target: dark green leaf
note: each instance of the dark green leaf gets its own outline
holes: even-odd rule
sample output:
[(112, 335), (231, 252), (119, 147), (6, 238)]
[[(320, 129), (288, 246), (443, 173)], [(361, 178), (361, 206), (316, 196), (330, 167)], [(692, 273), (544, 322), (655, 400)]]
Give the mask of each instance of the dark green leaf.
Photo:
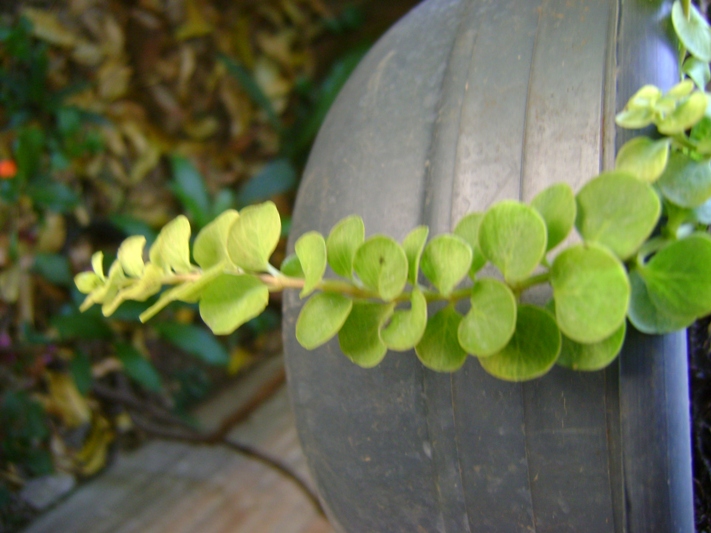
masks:
[(24, 128), (19, 132), (15, 157), (18, 168), (17, 174), (15, 179), (21, 183), (27, 183), (33, 181), (37, 176), (43, 152), (45, 139), (43, 132), (38, 126), (32, 126)]
[(27, 194), (36, 205), (46, 208), (50, 210), (62, 213), (72, 210), (79, 203), (79, 196), (66, 185), (62, 183), (43, 180), (41, 181), (37, 180), (27, 188)]
[(106, 322), (101, 317), (77, 313), (65, 315), (56, 315), (51, 318), (50, 322), (52, 327), (56, 329), (63, 341), (77, 339), (89, 340), (96, 339), (108, 339), (112, 337), (112, 333)]
[(62, 255), (45, 253), (36, 253), (34, 259), (33, 270), (40, 275), (52, 283), (58, 285), (65, 287), (71, 286), (73, 282), (73, 278), (71, 272), (68, 258)]
[(173, 178), (173, 190), (177, 197), (197, 226), (201, 228), (205, 226), (210, 220), (212, 215), (211, 211), (210, 200), (204, 179), (189, 159), (178, 155), (174, 155), (169, 158), (171, 166)]
[(296, 126), (295, 130), (296, 136), (293, 150), (294, 154), (298, 154), (310, 146), (324, 119), (340, 90), (369, 48), (368, 46), (359, 46), (353, 50), (345, 54), (339, 59), (333, 63), (328, 73), (320, 86), (316, 100), (305, 119)]
[(157, 234), (150, 226), (141, 220), (134, 218), (129, 215), (119, 214), (110, 216), (110, 222), (126, 235), (141, 235), (145, 237), (147, 242), (147, 246), (150, 246), (155, 241)]
[(91, 389), (93, 382), (90, 360), (84, 352), (77, 350), (74, 355), (70, 363), (70, 371), (75, 385), (78, 391), (85, 397)]
[(229, 361), (229, 355), (223, 346), (215, 339), (214, 335), (203, 328), (188, 324), (182, 324), (174, 322), (163, 322), (154, 324), (154, 327), (161, 337), (182, 350), (195, 356), (209, 364), (221, 366), (226, 366)]
[(162, 381), (160, 376), (151, 362), (147, 359), (135, 348), (130, 344), (123, 342), (117, 342), (115, 346), (117, 357), (121, 362), (126, 372), (126, 374), (146, 389), (156, 392), (162, 390)]
[(223, 62), (227, 69), (228, 73), (238, 81), (242, 88), (255, 104), (262, 108), (273, 127), (279, 131), (282, 129), (280, 121), (275, 112), (270, 99), (265, 94), (259, 85), (248, 71), (240, 64), (234, 60), (223, 54), (218, 54), (218, 59)]
[(295, 188), (297, 181), (297, 174), (292, 164), (286, 159), (276, 159), (267, 164), (255, 175), (250, 178), (241, 188), (238, 197), (238, 202), (242, 205), (252, 204), (258, 202), (266, 200), (278, 194), (289, 192)]

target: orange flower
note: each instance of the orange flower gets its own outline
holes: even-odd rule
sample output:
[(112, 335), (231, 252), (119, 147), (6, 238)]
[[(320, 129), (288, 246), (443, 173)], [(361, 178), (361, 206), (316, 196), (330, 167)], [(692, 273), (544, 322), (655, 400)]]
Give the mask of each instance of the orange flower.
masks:
[(17, 167), (16, 163), (12, 160), (8, 159), (0, 160), (0, 179), (9, 179), (14, 178), (17, 173)]

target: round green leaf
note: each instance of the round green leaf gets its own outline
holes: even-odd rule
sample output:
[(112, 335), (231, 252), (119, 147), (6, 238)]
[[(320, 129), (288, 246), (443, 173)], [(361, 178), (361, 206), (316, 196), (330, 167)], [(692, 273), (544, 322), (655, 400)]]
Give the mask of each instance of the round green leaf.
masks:
[(693, 210), (694, 218), (700, 223), (706, 225), (711, 225), (711, 200), (707, 200), (707, 201)]
[(80, 292), (84, 294), (88, 294), (94, 290), (102, 286), (103, 282), (99, 276), (93, 272), (81, 272), (74, 277), (74, 282)]
[(655, 117), (654, 112), (652, 108), (641, 108), (637, 109), (626, 109), (616, 115), (615, 121), (618, 126), (628, 129), (638, 129), (643, 128), (651, 124)]
[(349, 314), (353, 305), (353, 300), (339, 294), (331, 293), (318, 293), (309, 299), (302, 309), (297, 320), (295, 331), (297, 340), (305, 349), (310, 350), (314, 349), (330, 340), (341, 329)]
[(472, 251), (470, 247), (462, 238), (449, 234), (435, 236), (425, 247), (421, 260), (421, 271), (444, 296), (449, 295), (454, 288), (468, 273), (472, 259)]
[(353, 262), (356, 251), (363, 242), (365, 233), (363, 218), (353, 215), (339, 221), (332, 229), (326, 241), (327, 249), (328, 263), (337, 275), (350, 279), (352, 276), (353, 266)]
[(103, 252), (97, 251), (92, 255), (91, 260), (92, 268), (94, 272), (102, 281), (105, 280), (103, 269), (103, 261), (104, 257)]
[[(147, 309), (140, 314), (139, 318), (141, 322), (145, 322), (151, 318), (173, 301), (182, 301), (190, 303), (197, 302), (206, 286), (223, 273), (227, 261), (224, 261), (203, 272), (199, 278), (193, 281), (184, 282), (162, 293), (159, 299)], [(147, 264), (144, 279), (148, 279), (148, 274), (153, 264)], [(160, 287), (160, 278), (159, 281), (158, 287)]]
[(683, 132), (691, 128), (703, 118), (705, 114), (707, 106), (707, 99), (705, 94), (701, 91), (697, 91), (677, 103), (671, 112), (656, 116), (655, 123), (660, 133), (667, 135), (672, 135)]
[(301, 299), (313, 291), (322, 279), (326, 269), (327, 257), (326, 243), (322, 235), (317, 232), (313, 231), (305, 234), (300, 237), (295, 244), (295, 250), (305, 275), (305, 281), (304, 286), (300, 294)]
[(458, 339), (461, 346), (469, 353), (479, 357), (485, 357), (490, 356), (498, 352), (506, 346), (514, 332), (516, 325), (517, 306), (515, 297), (507, 285), (495, 279), (487, 278), (477, 280), (472, 288), (471, 299), (471, 308), (460, 324), (458, 330)]
[(571, 247), (560, 253), (556, 258), (552, 266), (550, 280), (553, 290), (558, 325), (564, 334), (577, 342), (586, 343), (598, 342), (612, 335), (620, 326), (625, 319), (630, 295), (629, 281), (625, 270), (620, 261), (604, 248), (595, 245), (585, 244)]
[(616, 115), (615, 122), (621, 127), (629, 129), (636, 129), (645, 127), (652, 123), (655, 117), (654, 108), (657, 102), (662, 96), (661, 91), (656, 87), (652, 85), (645, 85), (632, 96), (626, 105), (623, 111)]
[(239, 216), (237, 210), (227, 210), (206, 226), (199, 232), (195, 240), (193, 248), (193, 256), (197, 264), (201, 266), (203, 269), (207, 269), (215, 265), (228, 258), (227, 247), (227, 243), (229, 231), (232, 225)]
[(258, 205), (248, 206), (241, 210), (238, 217), (231, 226), (228, 234), (227, 247), (229, 257), (235, 265), (247, 271), (258, 272), (266, 271), (269, 259), (278, 244), (281, 232), (281, 223), (278, 211), (274, 203), (269, 201)]
[(561, 346), (561, 334), (552, 315), (546, 310), (534, 306), (523, 304), (518, 309), (515, 332), (507, 345), (497, 354), (479, 359), (481, 366), (493, 376), (503, 380), (517, 382), (529, 380), (539, 377), (547, 373), (555, 362), (559, 354)]
[(639, 271), (646, 284), (651, 300), (668, 315), (685, 317), (692, 315), (699, 317), (711, 313), (711, 242), (711, 237), (702, 233), (695, 233), (688, 237), (671, 243), (660, 250)]
[(689, 55), (682, 65), (682, 72), (692, 79), (699, 90), (705, 90), (706, 85), (711, 81), (711, 71), (708, 62), (702, 61), (695, 57)]
[(484, 213), (478, 213), (474, 212), (468, 214), (460, 220), (454, 230), (454, 234), (460, 237), (466, 241), (472, 249), (473, 255), (469, 275), (473, 279), (478, 271), (486, 264), (487, 260), (480, 249), (479, 242), (479, 229)]
[(127, 300), (144, 301), (160, 291), (162, 284), (164, 273), (160, 268), (150, 263), (145, 266), (141, 279), (134, 279), (132, 284), (118, 291), (118, 292), (110, 303), (106, 303), (102, 308), (102, 312), (107, 316), (113, 314), (122, 303)]
[(694, 85), (692, 81), (687, 79), (682, 79), (682, 80), (669, 89), (656, 105), (659, 106), (659, 102), (662, 100), (667, 100), (677, 102), (677, 103), (692, 94), (694, 90)]
[(374, 236), (363, 243), (358, 249), (355, 255), (353, 265), (355, 272), (366, 287), (376, 292), (383, 300), (390, 301), (401, 293), (407, 281), (408, 269), (408, 262), (403, 248), (391, 238), (386, 236)]
[(282, 263), (280, 267), (280, 271), (285, 275), (289, 277), (296, 278), (304, 278), (305, 274), (302, 267), (299, 259), (296, 254), (289, 254)]
[(231, 333), (244, 323), (261, 314), (268, 304), (269, 294), (267, 287), (256, 276), (222, 274), (207, 285), (202, 292), (199, 305), (200, 314), (203, 320), (217, 336)]
[(693, 5), (690, 6), (689, 20), (684, 14), (683, 8), (680, 1), (676, 0), (673, 5), (672, 10), (672, 23), (677, 35), (684, 46), (691, 54), (700, 60), (707, 63), (711, 62), (711, 30), (705, 19)]
[(354, 363), (364, 368), (372, 368), (381, 362), (387, 352), (387, 348), (380, 336), (380, 329), (383, 324), (391, 315), (395, 306), (394, 303), (383, 304), (368, 302), (354, 302), (350, 313), (338, 334), (339, 344), (342, 352)]
[(448, 305), (429, 319), (423, 336), (415, 348), (416, 354), (424, 366), (432, 370), (442, 372), (453, 372), (459, 369), (464, 363), (468, 354), (463, 350), (458, 341), (457, 335), (459, 324), (463, 317), (456, 311), (452, 305)]
[(697, 318), (693, 315), (683, 315), (677, 316), (670, 314), (660, 307), (651, 299), (646, 285), (638, 271), (634, 270), (629, 273), (631, 288), (631, 297), (628, 312), (628, 317), (635, 328), (643, 333), (650, 334), (665, 334), (684, 329), (692, 324)]
[(696, 161), (681, 152), (673, 151), (666, 168), (657, 183), (663, 195), (675, 204), (682, 207), (695, 208), (705, 203), (711, 196), (711, 167), (708, 161)]
[(167, 272), (173, 271), (179, 274), (188, 273), (194, 269), (190, 262), (189, 238), (191, 233), (189, 221), (184, 215), (180, 215), (163, 227), (155, 241), (151, 247), (149, 253), (150, 262), (158, 266)]
[(627, 172), (615, 171), (601, 174), (586, 184), (577, 195), (577, 210), (576, 228), (585, 241), (603, 244), (612, 250), (619, 258), (626, 259), (633, 255), (636, 251), (649, 236), (655, 227), (661, 212), (661, 204), (657, 195), (650, 185), (639, 180)]
[(408, 261), (408, 280), (414, 287), (417, 283), (421, 255), (429, 232), (428, 226), (418, 226), (407, 235), (403, 241), (402, 245)]
[(624, 321), (620, 327), (609, 337), (599, 342), (587, 344), (582, 344), (574, 341), (565, 336), (562, 337), (562, 343), (560, 355), (556, 362), (558, 365), (578, 371), (594, 371), (602, 369), (609, 365), (617, 356), (622, 348), (625, 339), (626, 331), (626, 321)]
[(117, 257), (121, 265), (124, 272), (131, 277), (141, 277), (144, 270), (143, 251), (146, 241), (145, 236), (131, 236), (124, 240), (120, 246), (117, 253)]
[(617, 170), (628, 172), (633, 175), (639, 180), (651, 183), (657, 180), (664, 170), (668, 161), (669, 151), (671, 140), (667, 138), (655, 141), (647, 137), (641, 136), (632, 139), (622, 146), (617, 155), (615, 166)]
[(571, 187), (566, 183), (557, 183), (541, 191), (531, 202), (531, 206), (535, 208), (544, 219), (547, 229), (547, 250), (551, 250), (567, 237), (574, 225), (576, 214), (576, 207), (575, 196)]
[(382, 340), (388, 348), (398, 351), (405, 351), (411, 349), (420, 341), (425, 330), (427, 322), (427, 303), (425, 297), (418, 288), (414, 288), (410, 297), (411, 306), (410, 310), (401, 310), (395, 311), (390, 320), (389, 324), (382, 328), (380, 334)]
[(491, 263), (500, 269), (507, 281), (516, 281), (524, 279), (531, 274), (543, 258), (546, 250), (547, 242), (547, 232), (545, 222), (541, 216), (534, 208), (512, 200), (504, 200), (491, 207), (484, 215), (479, 230), (479, 244), (483, 253)]

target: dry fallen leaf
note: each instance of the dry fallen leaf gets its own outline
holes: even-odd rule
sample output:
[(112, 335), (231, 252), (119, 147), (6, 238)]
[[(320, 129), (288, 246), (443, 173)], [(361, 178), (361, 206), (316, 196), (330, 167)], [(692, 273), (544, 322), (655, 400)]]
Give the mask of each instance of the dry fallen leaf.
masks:
[(207, 21), (202, 14), (195, 0), (185, 0), (185, 21), (175, 30), (175, 38), (178, 40), (184, 40), (192, 38), (204, 36), (212, 33), (213, 27)]
[(114, 438), (114, 434), (108, 421), (102, 416), (96, 416), (93, 421), (91, 431), (83, 447), (75, 456), (80, 473), (85, 476), (91, 476), (97, 472), (106, 465), (109, 447)]
[(69, 48), (73, 47), (77, 41), (77, 36), (61, 24), (52, 12), (28, 7), (21, 12), (32, 22), (32, 34), (39, 39), (60, 47)]
[(60, 372), (47, 371), (46, 375), (48, 390), (48, 396), (45, 400), (45, 404), (48, 411), (60, 417), (66, 427), (73, 428), (78, 427), (90, 421), (91, 417), (91, 411), (84, 397), (79, 393), (71, 376)]
[(40, 252), (55, 253), (59, 251), (64, 246), (66, 238), (66, 225), (64, 216), (60, 214), (50, 212), (45, 216), (44, 223), (40, 231), (38, 240), (36, 244), (36, 250)]
[(0, 272), (0, 298), (7, 303), (13, 303), (18, 300), (20, 289), (21, 269), (19, 264), (15, 264), (1, 271)]
[(104, 100), (112, 101), (122, 97), (126, 94), (132, 75), (132, 68), (128, 66), (120, 60), (112, 59), (104, 63), (100, 68), (97, 74), (99, 89), (99, 94)]

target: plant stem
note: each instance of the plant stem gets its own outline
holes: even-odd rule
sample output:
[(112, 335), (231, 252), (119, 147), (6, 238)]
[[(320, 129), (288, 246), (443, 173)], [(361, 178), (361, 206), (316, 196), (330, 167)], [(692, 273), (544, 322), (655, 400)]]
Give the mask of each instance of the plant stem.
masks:
[(511, 287), (514, 291), (519, 293), (533, 286), (548, 282), (550, 278), (550, 271), (547, 271), (540, 274), (532, 276), (520, 282), (511, 285)]

